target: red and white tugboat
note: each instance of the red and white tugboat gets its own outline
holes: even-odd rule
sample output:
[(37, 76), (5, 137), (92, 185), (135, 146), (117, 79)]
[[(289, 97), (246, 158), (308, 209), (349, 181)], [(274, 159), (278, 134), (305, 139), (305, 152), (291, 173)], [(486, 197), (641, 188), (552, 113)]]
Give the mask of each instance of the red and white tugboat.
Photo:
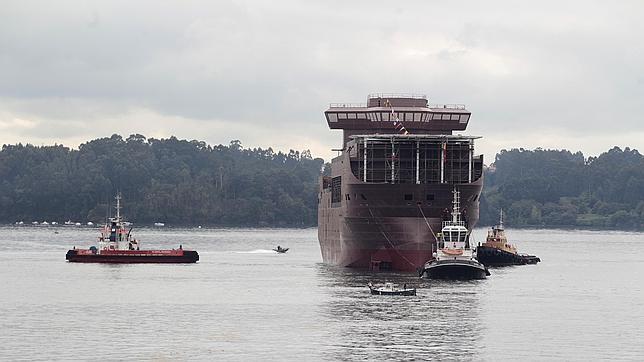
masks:
[(125, 223), (120, 213), (121, 205), (120, 207), (121, 195), (117, 193), (116, 200), (116, 216), (110, 219), (103, 229), (99, 238), (98, 247), (92, 246), (88, 249), (73, 249), (68, 251), (66, 255), (66, 260), (70, 262), (93, 263), (195, 263), (199, 260), (199, 256), (197, 252), (192, 250), (184, 250), (180, 244), (179, 249), (163, 250), (141, 250), (139, 241), (134, 238), (131, 234), (132, 229), (126, 230)]

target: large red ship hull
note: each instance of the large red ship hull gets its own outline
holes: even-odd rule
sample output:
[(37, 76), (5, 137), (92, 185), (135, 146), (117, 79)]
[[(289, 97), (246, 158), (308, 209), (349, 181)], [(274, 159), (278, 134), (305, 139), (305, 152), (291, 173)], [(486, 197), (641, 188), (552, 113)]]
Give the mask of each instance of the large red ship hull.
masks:
[[(323, 261), (329, 264), (354, 268), (368, 268), (376, 270), (391, 270), (409, 272), (417, 272), (427, 261), (432, 259), (436, 246), (437, 234), (441, 231), (442, 211), (449, 206), (452, 185), (439, 186), (407, 185), (354, 185), (346, 185), (350, 193), (365, 194), (368, 202), (349, 203), (346, 207), (335, 208), (325, 207), (324, 203), (329, 204), (328, 195), (322, 195), (319, 213), (318, 235)], [(459, 185), (465, 200), (472, 200), (462, 203), (471, 213), (469, 217), (469, 228), (478, 222), (478, 202), (473, 201), (481, 192), (482, 180), (467, 185)], [(436, 196), (430, 204), (424, 200), (407, 202), (403, 197), (405, 193), (425, 194), (430, 192)]]
[(177, 250), (103, 250), (99, 253), (91, 250), (86, 250), (75, 249), (67, 251), (66, 260), (70, 262), (87, 263), (117, 263), (121, 264), (142, 263), (195, 263), (199, 260), (199, 256), (196, 251), (179, 249)]

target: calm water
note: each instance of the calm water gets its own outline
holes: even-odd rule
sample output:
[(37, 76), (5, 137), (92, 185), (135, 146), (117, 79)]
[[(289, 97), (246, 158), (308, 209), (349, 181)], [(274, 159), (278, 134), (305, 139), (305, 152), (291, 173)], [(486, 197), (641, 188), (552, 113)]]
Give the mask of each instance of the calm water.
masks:
[[(359, 272), (322, 265), (315, 229), (295, 230), (254, 229), (240, 230), (219, 229), (213, 230), (142, 229), (136, 234), (146, 248), (182, 246), (198, 250), (202, 260), (196, 265), (99, 265), (66, 263), (63, 256), (71, 246), (88, 247), (97, 236), (94, 229), (56, 227), (0, 227), (0, 360), (295, 360), (517, 360), (644, 360), (643, 233), (535, 230), (507, 230), (511, 239), (517, 242), (520, 251), (537, 254), (543, 260), (539, 265), (493, 269), (488, 280), (469, 282), (424, 282), (412, 275)], [(370, 296), (365, 284), (369, 281), (406, 283), (420, 287), (417, 297)], [(269, 250), (278, 244), (292, 248), (287, 254), (279, 255)], [(481, 241), (485, 230), (475, 230), (476, 239)]]

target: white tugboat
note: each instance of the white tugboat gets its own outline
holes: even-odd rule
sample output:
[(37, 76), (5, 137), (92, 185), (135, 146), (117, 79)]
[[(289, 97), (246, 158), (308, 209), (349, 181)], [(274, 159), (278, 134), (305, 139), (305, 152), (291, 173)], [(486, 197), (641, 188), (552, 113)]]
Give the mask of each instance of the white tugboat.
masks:
[(432, 260), (426, 262), (420, 276), (432, 279), (484, 279), (490, 274), (486, 267), (477, 260), (475, 252), (471, 246), (469, 239), (470, 233), (461, 218), (459, 205), (460, 201), (460, 193), (456, 189), (452, 192), (454, 196), (451, 216), (453, 217), (448, 221), (443, 221), (437, 249)]

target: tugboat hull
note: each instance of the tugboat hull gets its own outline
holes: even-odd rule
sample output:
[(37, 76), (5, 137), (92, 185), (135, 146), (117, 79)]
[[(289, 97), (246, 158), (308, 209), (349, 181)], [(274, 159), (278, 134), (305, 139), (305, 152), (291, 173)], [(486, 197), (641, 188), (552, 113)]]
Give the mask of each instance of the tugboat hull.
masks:
[(529, 255), (512, 253), (496, 248), (484, 246), (479, 246), (477, 249), (477, 257), (480, 262), (486, 266), (503, 266), (518, 265), (535, 264), (541, 261), (539, 257), (533, 255)]
[(67, 251), (66, 260), (70, 262), (85, 263), (117, 263), (121, 264), (138, 263), (195, 263), (199, 260), (199, 256), (196, 251), (188, 250), (147, 250), (143, 251), (131, 250), (121, 250), (111, 251), (103, 250), (100, 254), (96, 253), (91, 250), (79, 250), (76, 249)]
[(474, 261), (452, 260), (446, 260), (436, 261), (434, 260), (426, 265), (421, 274), (422, 277), (433, 279), (452, 279), (461, 280), (484, 279), (490, 274), (486, 267), (481, 264)]

